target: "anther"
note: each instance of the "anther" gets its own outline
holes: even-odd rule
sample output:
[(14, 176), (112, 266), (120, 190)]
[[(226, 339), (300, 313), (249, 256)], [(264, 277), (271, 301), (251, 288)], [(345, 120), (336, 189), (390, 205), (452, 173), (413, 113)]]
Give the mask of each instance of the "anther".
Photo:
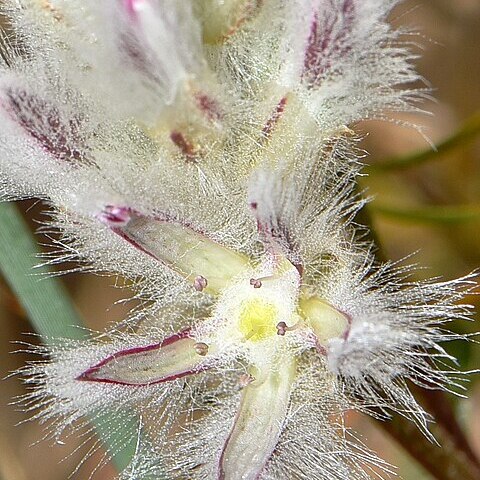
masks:
[(284, 336), (288, 328), (288, 327), (286, 323), (282, 321), (283, 322), (279, 322), (276, 326), (277, 330), (277, 335)]
[(204, 277), (200, 275), (194, 279), (193, 287), (194, 285), (195, 290), (200, 292), (204, 290), (207, 287), (208, 283), (207, 279)]
[(251, 284), (254, 288), (258, 288), (262, 287), (263, 283), (264, 282), (278, 279), (279, 277), (278, 275), (272, 274), (273, 275), (268, 275), (261, 277), (256, 278), (252, 278), (249, 280), (250, 286)]
[(202, 342), (198, 342), (194, 344), (194, 348), (197, 354), (201, 356), (205, 356), (208, 354), (209, 348), (207, 344)]

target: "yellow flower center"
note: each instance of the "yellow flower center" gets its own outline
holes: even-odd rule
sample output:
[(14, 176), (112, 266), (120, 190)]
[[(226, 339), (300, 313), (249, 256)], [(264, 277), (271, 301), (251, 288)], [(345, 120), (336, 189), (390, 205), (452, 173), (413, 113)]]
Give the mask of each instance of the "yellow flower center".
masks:
[(260, 341), (277, 334), (277, 324), (278, 310), (276, 306), (259, 298), (256, 298), (246, 301), (243, 305), (239, 318), (239, 329), (244, 336), (245, 340), (254, 341)]

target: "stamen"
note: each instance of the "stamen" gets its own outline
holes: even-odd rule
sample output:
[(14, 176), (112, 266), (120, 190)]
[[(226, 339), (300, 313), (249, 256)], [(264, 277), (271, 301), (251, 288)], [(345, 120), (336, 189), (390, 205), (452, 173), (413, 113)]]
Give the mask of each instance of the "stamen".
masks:
[(280, 322), (276, 325), (277, 331), (277, 335), (284, 336), (286, 332), (288, 327), (284, 321)]
[(269, 276), (265, 276), (256, 278), (251, 278), (249, 281), (250, 285), (251, 285), (255, 288), (261, 288), (263, 284), (264, 281), (273, 280), (277, 279), (280, 277), (277, 275), (267, 275)]
[(205, 343), (201, 342), (197, 342), (196, 344), (195, 342), (194, 348), (197, 354), (201, 356), (205, 356), (207, 355), (209, 350), (209, 346)]
[(207, 287), (208, 283), (207, 279), (204, 277), (200, 275), (195, 278), (193, 285), (195, 289), (195, 290), (200, 292), (204, 290)]
[(288, 326), (283, 320), (276, 325), (277, 331), (277, 335), (282, 336), (283, 336), (289, 331), (293, 331), (299, 329), (301, 325), (300, 321), (293, 325), (294, 326)]

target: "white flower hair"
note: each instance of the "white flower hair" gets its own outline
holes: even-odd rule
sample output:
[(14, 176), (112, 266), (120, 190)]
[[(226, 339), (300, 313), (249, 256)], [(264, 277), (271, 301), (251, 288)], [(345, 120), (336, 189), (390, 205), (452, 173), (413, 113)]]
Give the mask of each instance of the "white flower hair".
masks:
[(413, 57), (385, 19), (396, 1), (364, 0), (178, 0), (10, 0), (4, 8), (15, 34), (5, 38), (0, 77), (0, 191), (5, 199), (39, 197), (51, 205), (51, 225), (62, 233), (55, 261), (76, 259), (83, 269), (113, 273), (131, 280), (148, 307), (96, 338), (40, 349), (48, 359), (25, 368), (33, 389), (28, 400), (42, 419), (52, 419), (54, 435), (85, 419), (112, 413), (139, 423), (137, 450), (121, 479), (181, 478), (198, 479), (364, 479), (375, 466), (388, 470), (343, 424), (342, 414), (353, 407), (380, 416), (394, 410), (412, 419), (427, 433), (427, 416), (410, 392), (407, 381), (436, 388), (449, 388), (453, 380), (442, 362), (452, 360), (438, 342), (459, 337), (442, 330), (447, 321), (468, 316), (468, 309), (457, 303), (471, 284), (469, 277), (450, 282), (408, 283), (407, 270), (391, 264), (375, 266), (369, 243), (358, 238), (354, 218), (364, 201), (353, 193), (361, 155), (351, 125), (363, 119), (382, 118), (386, 111), (411, 110), (424, 92), (405, 88), (419, 78), (410, 65)]

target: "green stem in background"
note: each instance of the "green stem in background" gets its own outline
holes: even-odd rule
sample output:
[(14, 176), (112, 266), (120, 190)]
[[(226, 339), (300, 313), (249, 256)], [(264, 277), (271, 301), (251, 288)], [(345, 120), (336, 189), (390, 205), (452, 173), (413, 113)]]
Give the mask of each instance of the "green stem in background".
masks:
[(403, 156), (388, 158), (378, 163), (368, 166), (365, 170), (370, 174), (400, 170), (419, 165), (431, 160), (438, 159), (442, 155), (451, 151), (459, 147), (463, 147), (476, 138), (480, 133), (480, 112), (477, 112), (468, 119), (454, 134), (438, 144), (435, 149), (431, 148)]
[[(48, 271), (45, 267), (35, 268), (39, 261), (37, 256), (39, 252), (31, 233), (14, 203), (0, 203), (0, 271), (25, 310), (34, 328), (46, 343), (51, 343), (60, 338), (80, 339), (86, 337), (82, 328), (82, 322), (70, 300), (68, 292), (58, 278), (44, 276)], [(131, 425), (120, 423), (104, 414), (93, 421), (97, 433), (106, 445), (120, 449), (113, 457), (113, 461), (119, 470), (125, 468), (133, 454), (135, 447), (134, 436)], [(34, 273), (43, 274), (41, 278)]]
[(383, 205), (373, 202), (370, 207), (373, 212), (392, 219), (417, 223), (454, 224), (480, 220), (480, 205), (464, 205), (456, 206), (434, 205), (424, 206), (406, 209)]
[[(451, 404), (445, 392), (436, 390), (430, 390), (411, 385), (411, 389), (419, 403), (434, 417), (436, 423), (432, 424), (430, 429), (440, 445), (440, 447), (430, 442), (412, 422), (397, 414), (393, 414), (391, 419), (387, 421), (375, 421), (377, 425), (391, 436), (437, 480), (475, 480), (480, 478), (480, 463), (458, 422)], [(358, 214), (356, 220), (369, 228), (370, 239), (375, 242), (377, 248), (376, 257), (382, 263), (386, 261), (386, 257), (373, 225), (372, 204), (365, 206)]]

